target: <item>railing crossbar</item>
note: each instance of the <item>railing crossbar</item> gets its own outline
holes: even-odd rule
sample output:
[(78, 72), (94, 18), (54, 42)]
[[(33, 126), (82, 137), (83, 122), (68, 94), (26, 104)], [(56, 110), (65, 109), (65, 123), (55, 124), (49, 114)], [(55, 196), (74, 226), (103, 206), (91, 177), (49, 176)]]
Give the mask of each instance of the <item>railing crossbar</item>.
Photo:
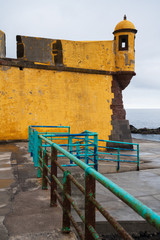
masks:
[[(104, 161), (109, 161), (118, 162), (119, 160), (115, 159), (110, 159), (106, 158), (108, 159), (104, 158), (99, 158), (99, 160)], [(123, 160), (121, 159), (120, 161), (122, 162), (133, 163), (137, 163), (137, 161), (131, 160)]]

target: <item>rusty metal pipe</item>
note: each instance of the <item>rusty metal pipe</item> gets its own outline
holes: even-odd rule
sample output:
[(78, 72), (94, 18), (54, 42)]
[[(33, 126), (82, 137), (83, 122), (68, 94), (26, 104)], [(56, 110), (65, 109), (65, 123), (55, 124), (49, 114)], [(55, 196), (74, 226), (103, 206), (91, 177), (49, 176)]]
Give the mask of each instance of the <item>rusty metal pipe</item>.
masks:
[(37, 167), (42, 171), (40, 172), (43, 172), (43, 168), (40, 166)]
[(47, 177), (49, 176), (45, 176), (46, 179), (49, 184), (50, 186), (51, 184), (51, 182), (49, 178)]
[(59, 168), (62, 172), (65, 172), (65, 169), (56, 161), (54, 161), (55, 163)]
[(63, 186), (59, 180), (53, 175), (52, 176), (55, 181), (59, 186), (62, 191), (63, 191)]
[[(71, 214), (67, 211), (67, 213), (72, 223), (75, 228), (81, 239), (81, 240), (85, 240), (84, 238), (84, 234), (83, 236), (82, 231), (78, 225), (73, 218)], [(58, 190), (54, 190), (54, 192), (56, 195), (59, 202), (62, 207), (63, 207), (63, 201), (61, 197), (57, 191)]]
[(47, 169), (49, 173), (51, 173), (51, 169), (44, 163), (43, 162), (43, 166)]
[(85, 190), (83, 186), (77, 182), (77, 180), (70, 174), (69, 173), (69, 177), (71, 181), (75, 184), (75, 187), (76, 185), (78, 189), (84, 194), (85, 194)]
[(101, 213), (108, 221), (115, 229), (119, 234), (119, 235), (123, 237), (124, 240), (133, 240), (133, 239), (125, 230), (110, 214), (101, 206), (101, 204), (97, 202), (95, 198), (93, 196), (89, 196), (89, 199)]
[(81, 239), (81, 240), (85, 240), (84, 236), (81, 229), (76, 222), (72, 216), (71, 213), (67, 212), (68, 215), (72, 223), (72, 224), (75, 228), (78, 234)]

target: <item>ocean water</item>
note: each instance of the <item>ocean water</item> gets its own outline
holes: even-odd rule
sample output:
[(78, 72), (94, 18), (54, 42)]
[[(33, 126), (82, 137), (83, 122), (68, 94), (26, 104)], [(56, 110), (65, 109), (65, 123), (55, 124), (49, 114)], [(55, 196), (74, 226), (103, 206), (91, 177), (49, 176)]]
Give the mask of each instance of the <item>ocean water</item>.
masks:
[[(160, 127), (160, 109), (126, 109), (126, 119), (130, 121), (128, 122), (135, 127), (138, 128), (145, 128), (143, 127), (150, 128), (156, 128)], [(160, 135), (158, 134), (132, 134), (132, 137), (139, 139), (144, 139), (149, 140), (160, 141)]]

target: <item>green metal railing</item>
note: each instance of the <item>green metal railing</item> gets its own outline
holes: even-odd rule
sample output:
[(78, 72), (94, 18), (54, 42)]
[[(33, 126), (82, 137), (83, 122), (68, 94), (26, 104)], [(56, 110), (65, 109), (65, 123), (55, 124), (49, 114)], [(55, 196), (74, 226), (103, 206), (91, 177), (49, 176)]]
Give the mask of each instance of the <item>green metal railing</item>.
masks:
[[(33, 157), (33, 161), (36, 168), (38, 165), (38, 135), (43, 134), (57, 134), (61, 135), (66, 134), (70, 134), (70, 126), (54, 126), (36, 125), (33, 125), (29, 126), (29, 145), (28, 147), (32, 157)], [(68, 141), (68, 140), (67, 136), (66, 138), (59, 138), (59, 140)], [(41, 129), (43, 131), (38, 131), (37, 129)], [(50, 130), (51, 132), (46, 131), (46, 130)]]
[[(117, 172), (119, 171), (120, 167), (120, 162), (127, 163), (136, 163), (137, 165), (137, 170), (139, 170), (139, 144), (135, 143), (123, 142), (107, 140), (102, 140), (98, 139), (98, 160), (108, 161), (117, 162)], [(113, 146), (115, 143), (115, 146), (118, 145), (122, 147), (116, 147), (112, 146), (112, 147), (107, 146), (107, 144), (110, 144), (111, 142)], [(103, 141), (103, 144), (105, 141), (106, 145), (105, 147), (100, 145)], [(126, 151), (133, 152), (133, 154), (127, 154), (125, 153)], [(125, 147), (127, 146), (130, 146), (134, 148), (129, 149)], [(124, 159), (125, 156), (128, 159)], [(113, 158), (108, 158), (109, 156)], [(101, 157), (103, 154), (103, 158)], [(124, 153), (121, 153), (122, 152)]]
[[(70, 126), (29, 126), (29, 151), (33, 157), (33, 161), (36, 167), (38, 166), (38, 136), (41, 134), (50, 140), (58, 144), (63, 147), (67, 148), (68, 151), (78, 158), (85, 161), (89, 165), (93, 165), (98, 172), (98, 161), (102, 160), (107, 161), (117, 162), (117, 173), (120, 168), (120, 163), (137, 163), (137, 170), (139, 170), (139, 144), (133, 143), (114, 141), (106, 140), (102, 140), (98, 139), (98, 134), (93, 132), (87, 131), (87, 130), (81, 133), (75, 134), (70, 134)], [(70, 163), (63, 165), (66, 166), (77, 166), (71, 160)], [(109, 147), (108, 144), (114, 144), (120, 146), (122, 147)], [(43, 146), (47, 149), (50, 145), (44, 143)], [(45, 131), (51, 127), (52, 132), (47, 132)], [(42, 129), (42, 131), (38, 132), (38, 128)], [(65, 157), (62, 154), (57, 157)], [(130, 149), (127, 149), (129, 145)], [(130, 154), (131, 151), (134, 154)], [(100, 144), (103, 143), (103, 146)], [(105, 147), (104, 145), (105, 142)]]
[[(79, 159), (84, 160), (87, 165), (92, 166), (97, 170), (98, 170), (98, 154), (97, 150), (98, 134), (96, 133), (91, 132), (87, 131), (87, 130), (81, 133), (77, 134), (72, 134), (70, 133), (70, 129), (68, 126), (62, 127), (64, 126), (53, 126), (54, 132), (50, 133), (46, 132), (38, 132), (37, 130), (40, 126), (29, 126), (29, 151), (33, 157), (33, 161), (36, 168), (38, 165), (38, 152), (39, 140), (38, 136), (42, 135), (47, 139), (48, 139), (52, 142), (54, 142), (58, 141), (59, 146), (67, 148), (68, 151), (74, 155)], [(70, 161), (67, 165), (66, 163), (61, 166), (65, 167), (69, 167), (78, 166), (75, 164), (70, 160)], [(46, 149), (51, 146), (47, 143), (43, 141), (42, 145), (45, 149), (46, 151)], [(61, 128), (65, 129), (69, 132), (60, 132)], [(43, 130), (43, 128), (49, 128), (52, 126), (41, 126)], [(62, 153), (57, 156), (63, 158), (64, 156)], [(37, 177), (39, 177), (39, 172), (37, 172)], [(56, 128), (57, 132), (56, 133), (54, 128)]]
[[(159, 230), (160, 230), (160, 216), (138, 200), (114, 183), (110, 180), (82, 161), (72, 154), (67, 151), (57, 144), (48, 139), (42, 135), (38, 135), (39, 144), (38, 149), (38, 167), (42, 177), (42, 189), (47, 189), (49, 183), (51, 187), (50, 198), (50, 206), (57, 206), (57, 200), (58, 200), (63, 210), (63, 221), (62, 232), (70, 232), (70, 222), (74, 226), (80, 238), (81, 239), (86, 239), (84, 240), (101, 239), (95, 229), (95, 208), (97, 208), (101, 213), (112, 225), (115, 229), (122, 237), (124, 239), (133, 240), (132, 238), (116, 220), (96, 201), (95, 184), (96, 180), (120, 199), (141, 216), (148, 222)], [(57, 158), (58, 152), (62, 154), (82, 169), (85, 173), (85, 187), (82, 186), (73, 176), (70, 172), (60, 165)], [(83, 215), (81, 210), (79, 209), (74, 200), (71, 196), (71, 183), (72, 181), (85, 197), (85, 214)], [(76, 222), (71, 213), (71, 205), (78, 214), (85, 226), (85, 231), (83, 232)], [(63, 183), (60, 182), (57, 175), (57, 171), (58, 167), (63, 173)], [(46, 142), (50, 146), (50, 150), (46, 150), (42, 143)], [(57, 189), (58, 185), (64, 195), (61, 197)], [(51, 162), (51, 168), (47, 167), (50, 160)]]

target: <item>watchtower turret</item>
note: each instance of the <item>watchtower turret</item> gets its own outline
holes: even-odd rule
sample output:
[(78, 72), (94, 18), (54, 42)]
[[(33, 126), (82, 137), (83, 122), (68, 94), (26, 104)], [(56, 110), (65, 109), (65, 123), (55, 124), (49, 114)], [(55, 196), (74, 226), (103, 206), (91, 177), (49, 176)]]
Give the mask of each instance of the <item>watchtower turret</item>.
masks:
[(137, 31), (135, 28), (134, 24), (132, 22), (128, 21), (126, 15), (124, 15), (124, 20), (118, 23), (115, 28), (113, 33), (114, 35), (114, 44), (115, 64), (115, 71), (134, 71), (135, 69), (135, 35)]

